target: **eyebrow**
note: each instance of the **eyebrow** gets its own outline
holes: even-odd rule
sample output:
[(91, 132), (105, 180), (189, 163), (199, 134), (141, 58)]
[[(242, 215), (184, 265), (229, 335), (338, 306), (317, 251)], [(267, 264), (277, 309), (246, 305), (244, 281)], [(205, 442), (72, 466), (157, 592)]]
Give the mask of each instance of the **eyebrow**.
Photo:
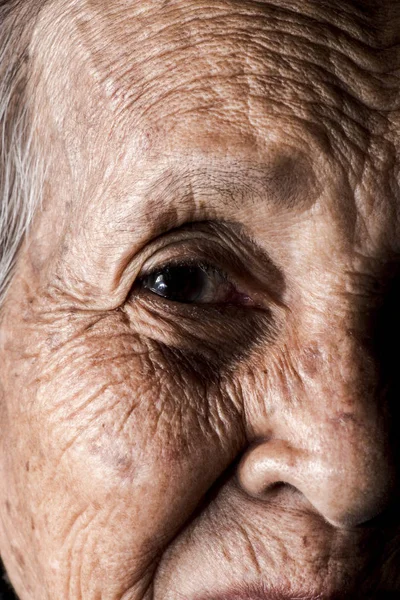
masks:
[[(99, 216), (107, 226), (98, 230), (102, 232), (99, 242), (109, 251), (111, 246), (114, 250), (117, 239), (123, 256), (130, 257), (150, 241), (173, 229), (179, 228), (186, 223), (204, 221), (241, 222), (240, 213), (247, 212), (257, 214), (257, 208), (264, 204), (273, 211), (307, 210), (316, 200), (319, 187), (314, 183), (315, 175), (309, 175), (309, 168), (303, 167), (293, 174), (290, 163), (287, 173), (285, 160), (259, 163), (227, 160), (208, 156), (196, 160), (170, 155), (163, 165), (161, 160), (155, 169), (151, 163), (147, 172), (145, 164), (137, 176), (137, 172), (124, 172), (127, 178), (123, 183), (123, 202), (116, 204), (102, 193), (103, 201), (99, 203)], [(303, 178), (297, 176), (299, 171), (304, 173)]]
[(181, 164), (177, 168), (169, 167), (163, 170), (149, 185), (145, 197), (155, 198), (160, 197), (178, 197), (182, 200), (187, 199), (195, 194), (199, 198), (204, 195), (207, 199), (216, 194), (222, 203), (236, 209), (253, 208), (260, 204), (268, 203), (271, 207), (286, 210), (296, 209), (301, 210), (309, 208), (316, 200), (319, 195), (320, 187), (308, 161), (287, 156), (282, 156), (268, 163), (252, 163), (231, 161), (224, 165), (219, 162), (212, 162), (201, 167), (197, 166)]
[(182, 159), (171, 161), (170, 155), (167, 161), (158, 163), (158, 170), (151, 163), (141, 168), (119, 172), (116, 180), (117, 188), (109, 195), (100, 187), (98, 192), (100, 201), (94, 203), (91, 218), (95, 233), (88, 237), (86, 228), (82, 228), (74, 243), (72, 252), (82, 252), (82, 243), (86, 253), (86, 264), (91, 261), (95, 270), (100, 273), (103, 281), (108, 277), (108, 286), (112, 290), (134, 256), (150, 243), (168, 232), (194, 222), (225, 223), (232, 225), (243, 225), (241, 236), (245, 235), (248, 248), (250, 239), (253, 254), (261, 255), (264, 266), (270, 261), (264, 249), (258, 245), (243, 218), (244, 214), (257, 215), (257, 207), (262, 203), (275, 208), (299, 210), (310, 206), (312, 195), (307, 185), (293, 177), (289, 184), (285, 181), (284, 163), (280, 163), (280, 169), (273, 169), (275, 163), (249, 163), (212, 159), (195, 161)]

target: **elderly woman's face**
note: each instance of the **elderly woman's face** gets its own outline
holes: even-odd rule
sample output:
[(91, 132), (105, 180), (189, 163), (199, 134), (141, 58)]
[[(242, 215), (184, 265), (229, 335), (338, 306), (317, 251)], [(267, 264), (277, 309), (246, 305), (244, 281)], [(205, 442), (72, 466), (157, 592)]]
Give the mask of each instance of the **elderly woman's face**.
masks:
[(44, 7), (33, 35), (31, 93), (35, 101), (37, 139), (48, 164), (43, 205), (21, 254), (3, 310), (0, 356), (1, 400), (1, 552), (15, 588), (22, 600), (166, 600), (366, 597), (400, 589), (399, 528), (396, 510), (399, 383), (397, 341), (400, 333), (399, 302), (396, 285), (400, 247), (399, 195), (397, 186), (398, 92), (396, 40), (378, 13), (346, 3), (233, 1), (57, 0)]

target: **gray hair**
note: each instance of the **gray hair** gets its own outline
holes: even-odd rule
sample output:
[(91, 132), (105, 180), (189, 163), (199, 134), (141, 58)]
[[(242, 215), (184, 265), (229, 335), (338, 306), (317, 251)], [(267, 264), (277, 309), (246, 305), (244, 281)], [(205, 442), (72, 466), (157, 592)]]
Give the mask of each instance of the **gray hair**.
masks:
[(40, 200), (41, 171), (38, 153), (34, 151), (34, 120), (30, 112), (30, 104), (26, 92), (26, 88), (29, 75), (29, 45), (32, 26), (43, 2), (22, 0), (0, 0), (0, 303), (3, 298), (10, 281), (15, 265), (18, 252)]

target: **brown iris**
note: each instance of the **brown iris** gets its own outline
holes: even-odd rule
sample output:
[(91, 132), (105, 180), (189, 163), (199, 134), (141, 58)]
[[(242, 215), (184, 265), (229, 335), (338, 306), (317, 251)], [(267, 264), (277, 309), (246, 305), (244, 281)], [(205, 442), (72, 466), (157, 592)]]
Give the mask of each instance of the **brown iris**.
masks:
[(210, 287), (210, 277), (205, 266), (193, 265), (177, 265), (175, 266), (167, 266), (161, 269), (155, 271), (144, 278), (142, 282), (143, 287), (158, 295), (175, 302), (187, 303), (204, 302), (209, 291)]

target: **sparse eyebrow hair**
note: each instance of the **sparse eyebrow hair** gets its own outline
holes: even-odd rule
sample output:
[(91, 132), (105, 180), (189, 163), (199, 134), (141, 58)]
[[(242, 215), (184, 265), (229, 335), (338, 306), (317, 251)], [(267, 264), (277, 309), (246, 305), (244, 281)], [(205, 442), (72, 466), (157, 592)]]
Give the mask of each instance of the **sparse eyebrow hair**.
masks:
[(33, 151), (33, 116), (30, 112), (26, 89), (30, 68), (29, 45), (36, 18), (47, 0), (0, 0), (0, 307), (11, 278), (16, 262), (18, 251), (40, 201), (39, 166), (39, 155)]
[(318, 195), (319, 189), (311, 165), (288, 154), (278, 155), (264, 162), (239, 161), (223, 161), (219, 163), (213, 159), (210, 164), (202, 166), (185, 165), (183, 158), (176, 170), (172, 167), (162, 170), (150, 184), (144, 195), (151, 197), (154, 193), (158, 195), (166, 191), (179, 190), (179, 196), (183, 198), (188, 197), (193, 189), (202, 192), (215, 192), (226, 203), (233, 207), (242, 208), (246, 204), (256, 207), (259, 202), (266, 202), (273, 206), (285, 209), (300, 208), (308, 208), (315, 200)]

